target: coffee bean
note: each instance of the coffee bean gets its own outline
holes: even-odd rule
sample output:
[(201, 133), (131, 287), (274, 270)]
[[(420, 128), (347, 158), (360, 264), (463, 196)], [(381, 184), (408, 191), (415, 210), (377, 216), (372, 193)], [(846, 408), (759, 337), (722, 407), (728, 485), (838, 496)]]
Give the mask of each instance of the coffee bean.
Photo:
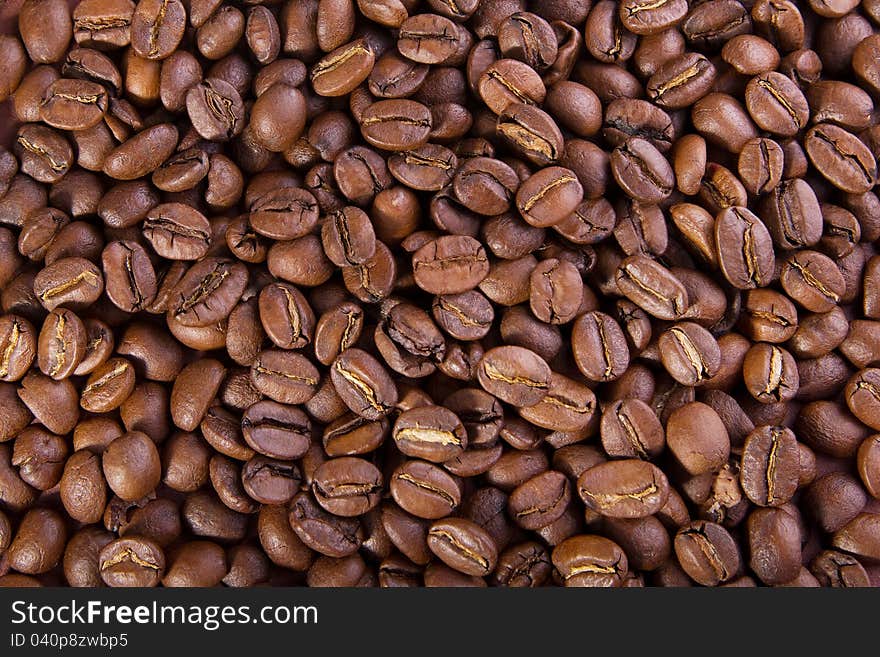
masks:
[(647, 82), (648, 96), (660, 106), (675, 109), (687, 107), (700, 99), (710, 91), (716, 76), (716, 70), (712, 63), (704, 56), (696, 53), (685, 53), (662, 64)]
[(400, 414), (392, 431), (392, 435), (398, 448), (406, 455), (437, 463), (441, 463), (460, 455), (468, 446), (467, 433), (458, 417), (448, 409), (441, 406), (424, 406), (408, 410)]
[(789, 428), (764, 426), (750, 433), (746, 440), (742, 458), (740, 479), (743, 490), (752, 502), (760, 506), (781, 506), (790, 500), (798, 486), (800, 465), (798, 445), (794, 435)]
[(42, 269), (34, 279), (33, 292), (46, 309), (51, 311), (58, 307), (81, 308), (89, 305), (98, 299), (104, 288), (104, 280), (100, 270), (92, 262), (79, 257), (70, 257), (61, 259)]
[(804, 138), (804, 146), (812, 164), (824, 177), (836, 187), (846, 192), (858, 194), (869, 191), (876, 183), (877, 167), (875, 157), (866, 146), (851, 133), (835, 125), (822, 123), (812, 128)]
[(775, 261), (770, 234), (759, 218), (746, 208), (740, 207), (731, 207), (722, 211), (715, 220), (715, 244), (721, 269), (730, 284), (740, 289), (750, 289), (756, 287), (763, 287), (770, 281)]
[(783, 509), (759, 508), (751, 513), (747, 520), (747, 527), (750, 552), (749, 565), (762, 582), (769, 585), (779, 584), (790, 580), (797, 576), (801, 563), (800, 534), (795, 517)]
[(85, 356), (87, 337), (85, 325), (72, 311), (62, 308), (50, 313), (45, 320), (41, 329), (38, 340), (37, 360), (40, 370), (45, 374), (56, 380), (64, 379), (73, 373)]
[(420, 518), (433, 519), (443, 518), (450, 514), (461, 502), (461, 492), (457, 481), (449, 474), (437, 466), (424, 461), (410, 460), (397, 468), (391, 477), (389, 486), (392, 497), (404, 510)]
[(674, 541), (676, 557), (687, 574), (701, 585), (708, 586), (716, 586), (733, 578), (739, 570), (741, 565), (739, 550), (732, 536), (721, 526), (715, 523), (699, 521), (691, 524), (687, 527), (679, 530)]
[(669, 493), (669, 485), (666, 476), (655, 465), (635, 459), (608, 462), (595, 466), (584, 472), (577, 480), (578, 493), (587, 506), (602, 515), (623, 518), (636, 518), (652, 515), (665, 503)]
[(449, 566), (463, 573), (476, 576), (485, 576), (494, 570), (498, 557), (497, 548), (493, 539), (486, 531), (471, 521), (459, 518), (450, 518), (432, 523), (427, 535), (427, 543), (432, 552)]
[(208, 78), (190, 87), (186, 94), (185, 101), (187, 112), (194, 129), (204, 138), (211, 141), (225, 141), (239, 135), (244, 127), (244, 105), (238, 92), (229, 82), (219, 78)]
[(556, 546), (551, 554), (554, 567), (564, 582), (565, 586), (578, 587), (600, 587), (607, 588), (621, 586), (628, 569), (627, 556), (617, 544), (607, 538), (596, 535), (576, 535), (565, 540)]
[(497, 134), (513, 149), (534, 163), (540, 165), (545, 165), (555, 162), (562, 156), (564, 141), (561, 133), (553, 118), (545, 112), (532, 105), (524, 103), (510, 103), (498, 116), (496, 127)]
[(454, 23), (446, 17), (434, 14), (420, 14), (407, 18), (399, 27), (397, 46), (402, 55), (416, 62), (427, 64), (441, 64), (453, 56), (459, 46), (459, 33)]
[(783, 287), (791, 298), (812, 312), (828, 312), (839, 302), (844, 291), (845, 284), (838, 268), (830, 258), (816, 251), (802, 250), (790, 256), (783, 262), (780, 280)]
[(104, 583), (112, 587), (146, 587), (157, 586), (165, 571), (165, 556), (161, 548), (154, 542), (145, 538), (119, 538), (106, 545), (100, 552), (98, 558), (100, 575)]
[(376, 506), (380, 500), (380, 495), (383, 485), (381, 472), (373, 465), (362, 459), (351, 457), (342, 457), (325, 461), (315, 472), (312, 487), (315, 498), (322, 507), (335, 515), (347, 517), (360, 516)]
[(512, 59), (500, 59), (486, 68), (480, 77), (478, 83), (478, 93), (485, 104), (496, 114), (500, 114), (512, 103), (523, 103), (531, 105), (541, 104), (546, 96), (546, 88), (535, 70), (525, 63)]
[(721, 365), (721, 352), (716, 341), (707, 330), (692, 322), (683, 322), (677, 324), (660, 335), (658, 342), (662, 362), (667, 371), (677, 381), (683, 385), (694, 386), (701, 385), (718, 373)]
[(37, 354), (37, 335), (32, 324), (20, 316), (10, 314), (0, 317), (0, 361), (0, 381), (17, 381), (25, 375), (33, 362)]
[(688, 305), (688, 294), (681, 282), (670, 272), (659, 263), (645, 256), (633, 255), (620, 262), (614, 277), (619, 290), (631, 301), (650, 314), (661, 319), (674, 320), (682, 316)]

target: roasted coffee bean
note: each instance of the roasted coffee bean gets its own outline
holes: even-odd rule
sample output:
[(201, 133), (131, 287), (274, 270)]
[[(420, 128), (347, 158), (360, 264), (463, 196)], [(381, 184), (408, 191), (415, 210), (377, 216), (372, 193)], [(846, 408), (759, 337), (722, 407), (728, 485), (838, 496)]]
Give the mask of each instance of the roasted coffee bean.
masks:
[(45, 319), (38, 338), (37, 361), (40, 370), (48, 376), (56, 380), (63, 379), (71, 375), (83, 359), (85, 355), (87, 344), (87, 334), (85, 326), (78, 316), (69, 310), (62, 308), (52, 311)]
[(541, 104), (546, 96), (546, 88), (537, 73), (527, 64), (514, 59), (500, 59), (486, 68), (479, 79), (477, 89), (482, 100), (495, 114), (500, 114), (512, 103), (523, 103), (533, 105)]
[(27, 372), (37, 355), (37, 334), (32, 324), (28, 320), (16, 315), (10, 314), (0, 317), (0, 372), (0, 380), (8, 382), (20, 380)]
[(687, 386), (699, 386), (717, 374), (721, 366), (721, 352), (716, 341), (708, 331), (699, 325), (692, 322), (682, 322), (672, 327), (659, 336), (658, 343), (661, 360), (668, 373), (678, 382)]
[(621, 586), (628, 570), (628, 563), (626, 554), (616, 543), (604, 537), (596, 535), (577, 535), (566, 539), (555, 547), (552, 553), (552, 563), (566, 586), (577, 587), (599, 587), (608, 588)]
[(642, 255), (633, 255), (621, 261), (615, 273), (614, 278), (618, 288), (628, 299), (650, 314), (660, 319), (673, 320), (680, 318), (688, 308), (688, 294), (682, 283), (667, 269), (654, 260)]
[(700, 402), (692, 401), (682, 405), (671, 412), (666, 423), (666, 441), (668, 447), (683, 468), (691, 475), (700, 475), (718, 471), (727, 461), (730, 454), (730, 441), (728, 431), (717, 412), (712, 407)]
[(376, 467), (367, 461), (352, 457), (342, 457), (326, 461), (314, 472), (312, 488), (315, 498), (322, 507), (334, 515), (346, 517), (360, 516), (376, 506), (379, 502), (383, 486), (382, 475)]
[(766, 227), (756, 215), (745, 207), (731, 207), (722, 211), (716, 219), (714, 232), (715, 238), (715, 246), (720, 266), (725, 277), (730, 284), (740, 289), (748, 289), (766, 286), (771, 280), (775, 263), (771, 237)]
[(228, 82), (219, 78), (207, 78), (194, 85), (186, 92), (185, 101), (187, 112), (193, 127), (199, 135), (210, 141), (225, 141), (239, 135), (245, 126), (245, 116), (244, 105), (238, 91)]
[(168, 317), (185, 326), (201, 327), (210, 325), (227, 317), (243, 293), (247, 280), (247, 270), (244, 265), (224, 258), (208, 257), (191, 266), (171, 291)]
[(790, 256), (783, 262), (780, 277), (780, 281), (787, 294), (796, 302), (813, 312), (829, 312), (841, 299), (845, 284), (843, 277), (836, 265), (830, 258), (818, 252), (809, 250), (801, 250)]
[(800, 459), (797, 440), (791, 430), (785, 427), (773, 426), (761, 426), (748, 435), (743, 451), (740, 478), (742, 489), (751, 501), (760, 506), (781, 506), (789, 501), (798, 487), (800, 468)]
[(521, 347), (512, 346), (496, 347), (486, 352), (479, 364), (477, 375), (480, 384), (487, 392), (512, 405), (525, 407), (533, 406), (542, 400), (547, 393), (550, 382), (550, 369), (544, 360), (532, 351)]
[(103, 119), (109, 104), (109, 95), (105, 88), (99, 84), (85, 80), (60, 78), (52, 83), (45, 92), (40, 107), (40, 119), (51, 126), (63, 130), (85, 130), (93, 127)]
[(563, 155), (564, 141), (561, 133), (553, 118), (545, 112), (532, 105), (524, 103), (511, 103), (497, 116), (496, 133), (513, 149), (537, 165), (546, 165), (556, 161)]
[(425, 406), (410, 409), (400, 414), (391, 433), (397, 447), (406, 455), (437, 463), (441, 463), (460, 455), (467, 447), (468, 442), (466, 429), (457, 416), (449, 410), (441, 406)]
[(100, 576), (104, 583), (112, 587), (148, 587), (157, 586), (163, 577), (165, 569), (165, 556), (161, 548), (154, 541), (139, 537), (119, 538), (106, 545), (100, 552), (98, 558)]
[(748, 84), (745, 91), (746, 105), (751, 116), (759, 127), (771, 133), (785, 137), (793, 136), (806, 125), (810, 113), (807, 101), (800, 89), (788, 78), (781, 73), (770, 72), (754, 77)]
[(112, 178), (119, 180), (134, 180), (150, 173), (158, 168), (173, 152), (178, 142), (178, 131), (172, 124), (162, 123), (145, 129), (129, 138), (109, 152), (103, 162), (102, 171)]
[(432, 523), (427, 534), (427, 543), (432, 552), (445, 563), (459, 572), (476, 576), (485, 576), (493, 571), (497, 562), (498, 554), (494, 540), (486, 531), (474, 522), (460, 518), (450, 518)]
[(619, 325), (610, 315), (597, 311), (593, 311), (580, 316), (574, 323), (572, 331), (572, 351), (579, 370), (591, 381), (611, 381), (620, 377), (629, 365), (629, 349), (623, 332)]
[(696, 53), (685, 53), (662, 64), (647, 82), (647, 92), (649, 97), (660, 106), (672, 109), (678, 109), (690, 106), (709, 92), (716, 77), (716, 70), (712, 63), (704, 56)]
[(182, 39), (186, 25), (186, 11), (180, 0), (140, 0), (132, 16), (130, 28), (132, 49), (140, 56), (149, 59), (164, 59), (174, 51)]
[(732, 536), (722, 526), (710, 522), (698, 521), (678, 531), (674, 541), (674, 546), (677, 559), (681, 566), (692, 579), (705, 586), (716, 586), (731, 579), (739, 572), (741, 563), (739, 550)]
[(145, 249), (139, 243), (128, 241), (117, 241), (109, 244), (102, 253), (102, 261), (104, 273), (106, 294), (117, 307), (126, 312), (138, 312), (154, 301), (158, 289), (156, 273)]
[(368, 107), (360, 117), (361, 131), (365, 141), (378, 148), (391, 151), (404, 151), (416, 148), (426, 143), (432, 127), (432, 117), (428, 107), (418, 102), (406, 99), (379, 100)]
[(797, 367), (793, 356), (786, 350), (778, 346), (764, 343), (755, 344), (746, 354), (743, 363), (743, 375), (745, 386), (754, 398), (763, 403), (785, 402), (791, 399), (796, 395), (799, 385), (799, 377)]
[(352, 411), (361, 416), (371, 420), (377, 420), (389, 414), (398, 398), (396, 386), (383, 366), (369, 354), (359, 349), (350, 348), (341, 352), (333, 362), (331, 370), (331, 378), (338, 394)]
[(45, 126), (28, 124), (19, 129), (15, 142), (15, 151), (21, 161), (21, 170), (39, 182), (48, 183), (55, 183), (62, 179), (68, 172), (73, 163), (73, 152), (70, 145), (61, 133)]
[(602, 515), (623, 518), (637, 518), (652, 515), (664, 505), (669, 495), (669, 485), (666, 476), (655, 465), (636, 459), (628, 459), (600, 464), (584, 472), (577, 480), (578, 493), (587, 506)]
[(34, 279), (33, 290), (37, 298), (48, 311), (60, 307), (68, 307), (74, 309), (85, 307), (96, 301), (104, 289), (104, 281), (101, 271), (91, 262), (81, 257), (69, 257), (58, 260), (41, 270)]
[(804, 147), (812, 164), (831, 184), (845, 192), (857, 194), (869, 191), (876, 184), (877, 174), (877, 165), (874, 155), (862, 142), (851, 133), (833, 124), (821, 123), (810, 130), (804, 138)]
[(784, 583), (797, 576), (801, 565), (801, 555), (800, 534), (796, 518), (784, 509), (758, 508), (750, 514), (747, 521), (747, 528), (750, 552), (749, 564), (752, 570), (765, 584), (772, 585)]
[(394, 471), (390, 479), (389, 487), (392, 496), (399, 506), (406, 511), (420, 518), (433, 519), (444, 518), (457, 508), (461, 502), (461, 491), (455, 478), (439, 467), (424, 461), (409, 460)]

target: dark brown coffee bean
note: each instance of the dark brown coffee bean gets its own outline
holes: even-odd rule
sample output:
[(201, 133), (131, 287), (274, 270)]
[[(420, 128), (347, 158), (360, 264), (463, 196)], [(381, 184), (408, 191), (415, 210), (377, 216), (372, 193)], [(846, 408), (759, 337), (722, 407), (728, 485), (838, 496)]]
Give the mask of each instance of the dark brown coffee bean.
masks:
[(454, 23), (446, 17), (434, 14), (421, 14), (407, 18), (399, 27), (397, 46), (402, 55), (416, 62), (427, 64), (440, 64), (451, 58), (459, 46), (459, 32)]
[(168, 316), (184, 326), (202, 327), (215, 323), (227, 317), (243, 293), (247, 280), (247, 271), (243, 264), (222, 258), (210, 257), (199, 261), (189, 269), (171, 291)]
[(395, 501), (405, 510), (420, 518), (433, 519), (444, 518), (457, 508), (461, 501), (461, 494), (459, 485), (455, 478), (439, 467), (424, 461), (410, 460), (396, 469), (390, 480), (390, 492)]
[(692, 401), (684, 404), (670, 413), (666, 425), (666, 440), (669, 448), (683, 468), (691, 475), (700, 475), (717, 471), (726, 463), (730, 453), (730, 441), (728, 432), (718, 413), (711, 407), (704, 403)]
[(259, 296), (259, 310), (260, 320), (266, 333), (275, 345), (284, 349), (300, 349), (311, 343), (315, 325), (315, 318), (310, 306), (300, 291), (290, 284), (278, 282), (265, 286)]
[(367, 353), (359, 349), (350, 348), (342, 352), (332, 364), (331, 377), (337, 392), (351, 410), (357, 414), (371, 420), (377, 420), (387, 415), (392, 409), (398, 398), (396, 386), (382, 365)]
[(555, 162), (562, 156), (564, 141), (561, 133), (553, 118), (545, 112), (532, 105), (524, 103), (511, 103), (497, 116), (496, 133), (513, 149), (537, 165), (546, 165)]
[(768, 403), (788, 401), (794, 397), (799, 386), (799, 380), (798, 371), (794, 359), (789, 352), (775, 345), (760, 343), (752, 347), (747, 353), (743, 362), (743, 376), (746, 387), (754, 398), (763, 403)]
[(245, 124), (245, 109), (240, 95), (230, 83), (220, 78), (208, 78), (191, 87), (186, 93), (185, 101), (187, 112), (194, 129), (204, 138), (211, 141), (226, 141), (240, 134)]
[(629, 349), (624, 335), (620, 327), (612, 317), (599, 311), (594, 311), (580, 316), (575, 322), (572, 329), (572, 351), (579, 370), (591, 381), (611, 381), (620, 377), (629, 366)]
[(73, 152), (69, 143), (59, 132), (41, 125), (26, 124), (19, 129), (15, 142), (15, 151), (21, 162), (21, 171), (29, 175), (39, 182), (48, 183), (55, 183), (62, 179), (68, 172), (73, 164)]
[(154, 490), (161, 480), (161, 466), (158, 451), (155, 445), (146, 434), (139, 432), (129, 432), (115, 439), (108, 447), (102, 457), (104, 475), (111, 490), (121, 498), (127, 501), (139, 500)]
[(771, 280), (775, 261), (770, 234), (760, 219), (749, 210), (743, 207), (731, 207), (722, 211), (715, 220), (715, 245), (722, 271), (730, 284), (740, 289), (750, 289), (756, 287), (764, 287)]
[(790, 137), (794, 135), (806, 125), (810, 113), (807, 101), (800, 89), (788, 78), (781, 73), (769, 72), (755, 77), (748, 84), (745, 91), (745, 101), (750, 114), (760, 128), (777, 135)]
[(685, 53), (662, 64), (647, 82), (648, 97), (661, 106), (672, 109), (678, 109), (690, 106), (709, 92), (716, 77), (716, 70), (712, 63), (704, 56), (696, 53)]
[(383, 487), (381, 474), (375, 466), (362, 459), (351, 457), (343, 457), (327, 460), (315, 472), (312, 487), (315, 498), (324, 509), (337, 516), (349, 517), (361, 515), (378, 505)]
[(612, 152), (611, 161), (611, 171), (621, 188), (630, 196), (636, 200), (645, 203), (656, 203), (668, 197), (674, 187), (674, 177), (671, 167), (661, 153), (646, 140), (636, 137), (628, 140)]
[(747, 527), (750, 552), (749, 566), (765, 584), (771, 585), (783, 583), (796, 577), (801, 565), (801, 555), (800, 534), (795, 517), (784, 509), (760, 508), (750, 514), (747, 521)]
[(746, 440), (743, 452), (740, 479), (743, 490), (752, 502), (760, 506), (781, 506), (790, 500), (797, 488), (800, 470), (800, 459), (797, 442), (790, 428), (763, 426), (750, 433)]
[(687, 574), (696, 581), (705, 586), (716, 586), (733, 578), (739, 572), (741, 563), (739, 550), (732, 536), (722, 526), (710, 522), (698, 521), (678, 531), (674, 541), (676, 557)]
[(449, 410), (441, 406), (424, 406), (405, 411), (398, 418), (391, 433), (399, 450), (409, 456), (437, 463), (441, 463), (460, 455), (467, 447), (467, 433), (459, 418)]
[(29, 321), (16, 315), (9, 314), (0, 317), (0, 380), (9, 382), (21, 379), (29, 369), (37, 354), (37, 335), (33, 326)]
[(624, 399), (615, 402), (603, 410), (600, 426), (600, 431), (603, 448), (608, 455), (620, 458), (636, 458), (647, 459), (657, 456), (663, 449), (665, 442), (664, 430), (658, 418), (649, 405), (638, 399)]
[(655, 465), (635, 459), (606, 462), (589, 469), (578, 478), (577, 485), (578, 493), (586, 505), (601, 515), (624, 518), (636, 518), (651, 515), (662, 507), (669, 495), (669, 485), (666, 476)]
[(767, 193), (775, 189), (781, 180), (783, 169), (784, 157), (782, 148), (774, 140), (767, 138), (757, 138), (748, 141), (741, 150), (738, 161), (738, 171), (740, 179), (747, 191), (755, 195)]
[(495, 542), (486, 531), (474, 522), (460, 518), (450, 518), (433, 522), (427, 533), (427, 543), (432, 552), (449, 566), (463, 573), (476, 576), (485, 576), (493, 571), (497, 562), (498, 554)]
[(688, 307), (688, 294), (682, 283), (667, 269), (651, 258), (640, 255), (633, 255), (623, 260), (615, 272), (615, 279), (618, 289), (631, 301), (650, 314), (660, 319), (675, 320), (682, 316)]
[(79, 257), (68, 257), (57, 261), (41, 270), (34, 279), (33, 287), (34, 293), (46, 309), (51, 311), (58, 307), (68, 307), (74, 309), (85, 307), (97, 300), (104, 288), (104, 280), (100, 270), (92, 262)]
[(488, 67), (481, 75), (478, 82), (478, 93), (485, 104), (496, 114), (500, 114), (512, 103), (523, 103), (533, 105), (542, 103), (546, 95), (546, 88), (537, 73), (528, 64), (512, 59), (499, 59)]
[(112, 587), (148, 587), (157, 586), (163, 577), (165, 569), (165, 556), (158, 544), (151, 540), (139, 537), (119, 538), (106, 545), (100, 552), (98, 558), (100, 576), (104, 583)]
[(780, 278), (782, 286), (791, 298), (812, 312), (828, 312), (839, 302), (844, 291), (845, 282), (841, 273), (833, 261), (823, 254), (809, 250), (802, 250), (790, 256), (783, 262)]
[(367, 142), (380, 149), (395, 151), (402, 151), (414, 149), (426, 143), (432, 127), (432, 118), (428, 107), (412, 100), (402, 99), (376, 101), (366, 109), (360, 119), (362, 135)]
[(341, 45), (316, 63), (311, 71), (311, 80), (315, 92), (322, 96), (343, 96), (349, 94), (361, 83), (369, 77), (373, 69), (375, 61), (375, 53), (365, 39), (359, 39), (345, 45)]
[(535, 405), (546, 395), (550, 381), (550, 369), (542, 358), (528, 349), (514, 346), (496, 347), (486, 352), (479, 366), (477, 376), (481, 386), (488, 392), (495, 395), (503, 401), (517, 406), (526, 407)]
[(559, 519), (571, 500), (571, 491), (569, 482), (566, 476), (561, 473), (550, 470), (536, 476), (523, 483), (512, 491), (508, 503), (508, 509), (515, 522), (524, 529), (540, 529)]
[(627, 29), (636, 34), (643, 35), (655, 34), (679, 23), (688, 13), (687, 3), (680, 0), (671, 0), (658, 4), (651, 2), (645, 2), (641, 0), (628, 0), (622, 3), (619, 10), (620, 20)]
[(824, 177), (836, 187), (846, 192), (857, 194), (869, 191), (876, 184), (877, 168), (875, 157), (865, 145), (851, 133), (835, 125), (823, 123), (812, 128), (804, 138), (804, 146), (812, 164)]
[(140, 0), (132, 16), (130, 28), (132, 49), (140, 56), (149, 59), (163, 59), (169, 56), (177, 47), (183, 37), (186, 25), (186, 11), (180, 0)]
[(138, 312), (154, 301), (158, 289), (155, 271), (145, 249), (134, 241), (117, 241), (107, 245), (102, 254), (102, 258), (107, 296), (117, 307), (126, 312)]
[(699, 386), (717, 374), (721, 366), (721, 352), (716, 341), (706, 329), (693, 322), (682, 322), (672, 327), (660, 335), (658, 343), (661, 360), (668, 373), (677, 381), (683, 385), (692, 386)]
[(103, 163), (103, 172), (112, 178), (119, 180), (133, 180), (148, 174), (158, 168), (173, 152), (178, 142), (178, 132), (172, 124), (164, 123), (146, 129), (136, 134), (112, 150), (106, 157)]
[(39, 335), (37, 360), (40, 370), (49, 377), (58, 380), (71, 376), (84, 357), (87, 344), (87, 334), (85, 326), (78, 316), (69, 310), (61, 308), (53, 311), (45, 319)]
[(376, 248), (376, 238), (373, 226), (368, 215), (360, 209), (353, 206), (349, 206), (331, 214), (322, 226), (321, 234), (324, 251), (328, 258), (338, 266), (345, 267), (360, 265), (364, 263), (374, 256)]
[(597, 587), (608, 588), (621, 586), (628, 569), (627, 555), (615, 542), (601, 536), (581, 534), (568, 538), (556, 546), (552, 554), (553, 565), (567, 587)]
[(838, 588), (861, 587), (870, 586), (870, 581), (866, 571), (859, 561), (853, 557), (834, 550), (823, 550), (810, 564), (810, 571), (816, 578), (820, 585)]
[(105, 88), (99, 84), (85, 80), (60, 78), (52, 83), (45, 92), (40, 107), (40, 119), (51, 126), (63, 130), (84, 130), (93, 127), (103, 119), (109, 105), (109, 96)]

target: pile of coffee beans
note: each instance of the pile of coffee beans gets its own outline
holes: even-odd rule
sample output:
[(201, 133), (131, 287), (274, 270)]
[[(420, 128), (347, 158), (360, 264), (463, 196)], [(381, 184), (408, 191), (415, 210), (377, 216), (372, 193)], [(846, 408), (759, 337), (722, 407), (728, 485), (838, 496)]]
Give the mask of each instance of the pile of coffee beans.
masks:
[(880, 152), (880, 0), (13, 0), (2, 7), (0, 154), (0, 585), (90, 586), (879, 586), (880, 568), (880, 203), (877, 187)]

